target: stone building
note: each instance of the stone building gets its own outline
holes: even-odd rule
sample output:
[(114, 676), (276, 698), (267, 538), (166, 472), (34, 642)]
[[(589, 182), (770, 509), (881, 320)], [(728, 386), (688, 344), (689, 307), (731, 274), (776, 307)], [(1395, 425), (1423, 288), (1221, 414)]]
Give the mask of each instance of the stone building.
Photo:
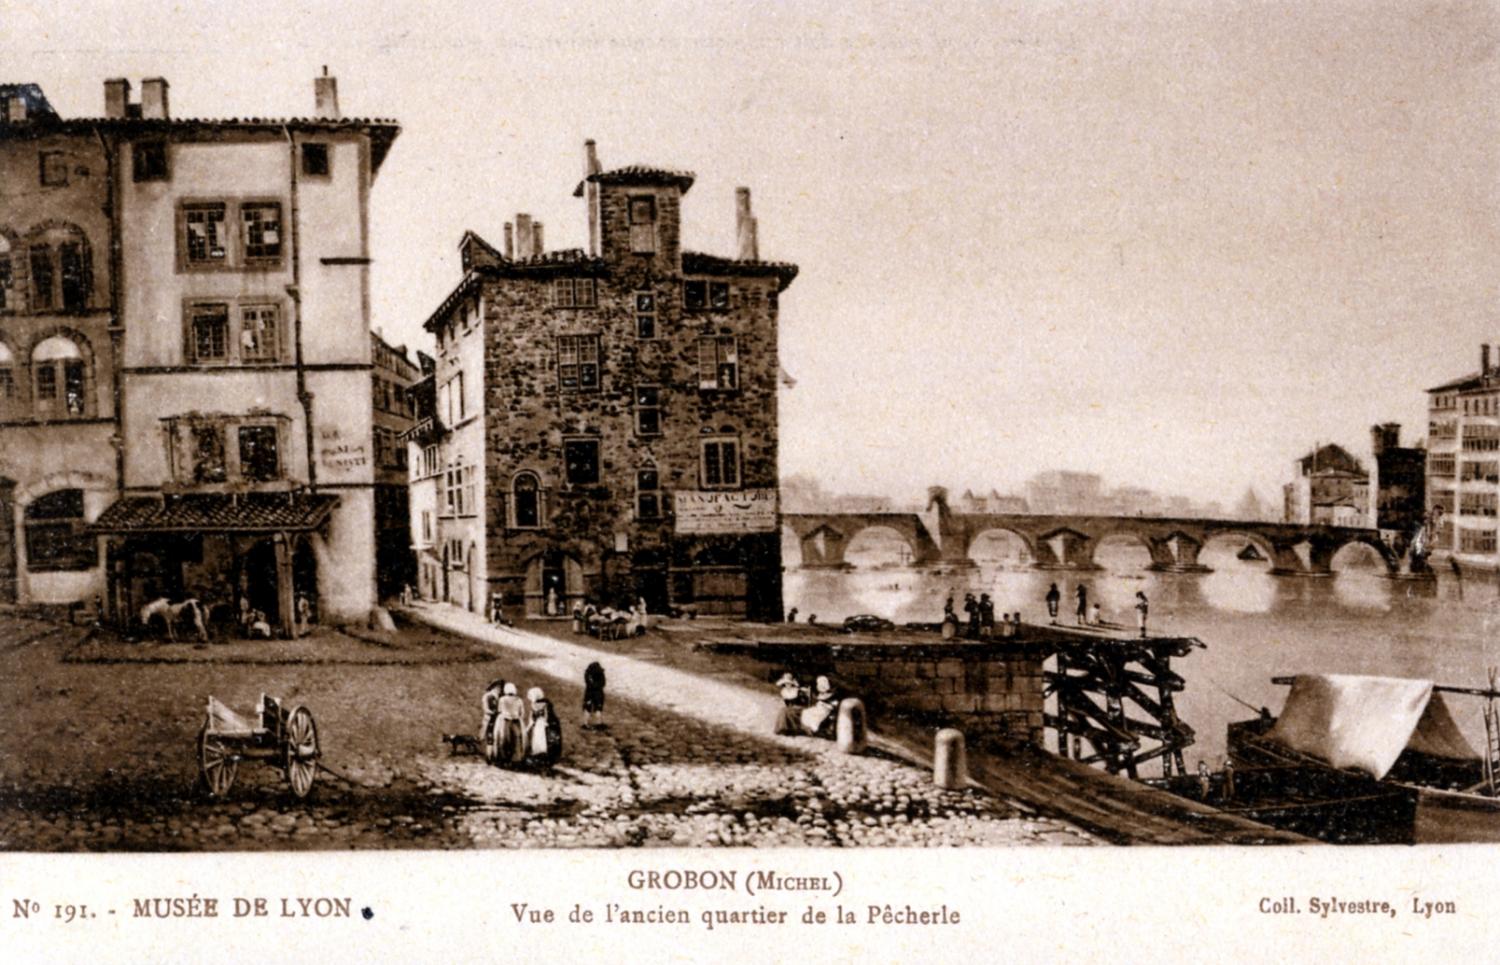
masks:
[(137, 103), (126, 79), (104, 82), (104, 117), (60, 120), (39, 98), (7, 92), (5, 197), (0, 219), (7, 257), (0, 259), (8, 306), (0, 321), (0, 395), (7, 407), (0, 463), (16, 527), (0, 549), (16, 557), (16, 594), (24, 600), (89, 600), (101, 595), (111, 617), (126, 622), (147, 597), (196, 595), (221, 615), (243, 594), (289, 633), (298, 596), (325, 620), (363, 620), (375, 601), (374, 492), (368, 303), (367, 192), (399, 129), (393, 122), (341, 119), (333, 77), (316, 79), (314, 117), (290, 120), (206, 120), (172, 118), (165, 79), (145, 80)]
[(436, 337), (434, 473), (441, 475), (434, 540), (442, 563), (441, 597), (480, 611), (492, 592), (532, 614), (562, 614), (587, 597), (617, 604), (643, 597), (652, 611), (678, 606), (772, 620), (782, 615), (778, 523), (778, 299), (797, 273), (794, 265), (759, 260), (748, 188), (737, 191), (738, 258), (681, 250), (681, 200), (695, 180), (689, 173), (636, 166), (602, 171), (589, 141), (583, 178), (574, 195), (584, 200), (589, 250), (546, 251), (541, 224), (519, 214), (499, 249), (470, 232), (460, 242), (464, 278), (425, 323)]
[(120, 450), (115, 446), (117, 401), (116, 352), (122, 326), (116, 311), (116, 270), (111, 258), (112, 212), (116, 203), (115, 154), (90, 126), (62, 122), (36, 84), (0, 84), (0, 603), (51, 604), (91, 603), (103, 594), (106, 581), (96, 539), (83, 529), (117, 496)]
[(404, 585), (416, 583), (416, 565), (410, 538), (409, 477), (407, 434), (416, 421), (412, 387), (423, 378), (421, 368), (409, 358), (407, 346), (391, 346), (379, 334), (371, 332), (373, 433), (371, 449), (375, 476), (374, 505), (377, 594), (381, 599), (398, 595)]
[(1422, 525), (1426, 508), (1425, 499), (1426, 449), (1421, 446), (1401, 446), (1400, 441), (1400, 424), (1386, 423), (1371, 428), (1374, 477), (1370, 486), (1372, 502), (1369, 515), (1372, 525), (1388, 535), (1394, 543), (1404, 548)]
[(1427, 390), (1430, 399), (1425, 479), (1426, 547), (1434, 556), (1451, 559), (1457, 563), (1491, 568), (1500, 567), (1500, 554), (1497, 550), (1497, 508), (1500, 504), (1500, 369), (1491, 357), (1490, 345), (1482, 345), (1478, 371)]
[(444, 599), (441, 550), (436, 541), (440, 474), (438, 470), (438, 445), (441, 434), (435, 421), (436, 404), (435, 385), (436, 360), (425, 353), (417, 352), (420, 377), (409, 389), (414, 423), (403, 436), (408, 452), (408, 478), (409, 538), (415, 571), (412, 583), (418, 596), (431, 600)]
[(1293, 481), (1284, 486), (1284, 522), (1306, 525), (1328, 525), (1358, 527), (1369, 527), (1370, 485), (1369, 474), (1357, 458), (1338, 445), (1330, 444), (1316, 447), (1295, 462), (1297, 474)]

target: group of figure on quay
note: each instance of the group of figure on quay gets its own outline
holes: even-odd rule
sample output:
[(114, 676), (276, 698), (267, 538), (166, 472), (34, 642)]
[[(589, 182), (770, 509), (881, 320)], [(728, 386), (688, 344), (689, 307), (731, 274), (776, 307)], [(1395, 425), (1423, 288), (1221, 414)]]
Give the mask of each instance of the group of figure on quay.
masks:
[[(1076, 623), (1081, 626), (1107, 627), (1111, 625), (1104, 620), (1101, 606), (1097, 600), (1090, 607), (1087, 586), (1081, 582), (1076, 588), (1075, 595), (1077, 603), (1075, 613)], [(1144, 591), (1136, 591), (1134, 607), (1137, 617), (1137, 627), (1142, 638), (1147, 637), (1147, 620), (1149, 612), (1149, 601)], [(1045, 598), (1051, 624), (1057, 625), (1061, 593), (1056, 583), (1051, 583)]]
[(817, 676), (812, 689), (801, 684), (793, 674), (785, 672), (774, 682), (784, 703), (775, 722), (774, 733), (780, 735), (832, 738), (841, 698), (826, 675)]
[[(1021, 626), (1021, 615), (1019, 611), (1002, 613), (997, 625), (994, 604), (988, 593), (981, 593), (977, 599), (971, 592), (965, 595), (963, 607), (966, 618), (965, 636), (970, 639), (1001, 637), (1012, 637), (1019, 634)], [(951, 639), (959, 635), (960, 621), (954, 607), (954, 595), (950, 593), (945, 602), (941, 631), (944, 639)]]
[[(560, 721), (556, 712), (540, 687), (529, 688), (525, 701), (521, 698), (515, 683), (497, 679), (489, 684), (482, 697), (483, 720), (480, 731), (480, 743), (489, 762), (501, 766), (537, 765), (550, 766), (556, 763), (562, 752), (562, 734)], [(602, 714), (602, 676), (601, 672), (599, 708)]]

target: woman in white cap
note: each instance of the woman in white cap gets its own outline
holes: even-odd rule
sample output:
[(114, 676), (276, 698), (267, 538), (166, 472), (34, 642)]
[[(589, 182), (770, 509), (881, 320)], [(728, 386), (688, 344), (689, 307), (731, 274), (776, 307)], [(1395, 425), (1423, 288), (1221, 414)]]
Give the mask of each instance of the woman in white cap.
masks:
[(560, 756), (562, 739), (559, 719), (541, 688), (533, 687), (528, 690), (527, 698), (530, 705), (531, 718), (526, 743), (526, 756), (529, 761), (550, 765), (556, 762)]
[(498, 764), (514, 764), (524, 761), (526, 754), (525, 736), (528, 724), (526, 703), (519, 697), (516, 685), (507, 681), (503, 687), (503, 693), (498, 702), (498, 719), (495, 723), (493, 761)]
[(790, 672), (785, 672), (774, 682), (783, 701), (783, 705), (779, 712), (773, 731), (777, 735), (799, 735), (802, 731), (799, 715), (805, 701), (805, 690)]
[(822, 736), (833, 725), (839, 701), (828, 677), (819, 675), (815, 681), (811, 705), (802, 710), (800, 717), (802, 726), (806, 733), (813, 736)]

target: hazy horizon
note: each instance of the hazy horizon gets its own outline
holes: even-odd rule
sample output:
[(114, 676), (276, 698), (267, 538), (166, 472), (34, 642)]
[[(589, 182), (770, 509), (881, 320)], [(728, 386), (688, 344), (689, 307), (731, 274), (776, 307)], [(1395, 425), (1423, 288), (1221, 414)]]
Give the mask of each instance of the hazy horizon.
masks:
[(812, 473), (831, 491), (909, 497), (939, 482), (955, 493), (1017, 490), (1032, 473), (1060, 467), (1100, 473), (1109, 486), (1139, 486), (1233, 506), (1250, 486), (1274, 502), (1298, 455), (1331, 440), (1364, 457), (1373, 423), (1403, 422), (1403, 443), (1425, 436), (1425, 388), (1476, 369), (1479, 342), (1500, 340), (1494, 312), (1500, 253), (1495, 196), (1500, 19), (1493, 4), (1052, 3), (807, 5), (650, 3), (608, 8), (587, 4), (384, 4), (358, 13), (273, 2), (242, 10), (85, 2), (60, 13), (0, 0), (2, 81), (39, 83), (63, 116), (98, 116), (105, 77), (167, 77), (174, 117), (294, 116), (312, 113), (312, 79), (325, 63), (338, 78), (344, 115), (395, 117), (404, 127), (371, 193), (373, 322), (392, 341), (431, 350), (420, 324), (459, 279), (456, 243), (467, 228), (499, 242), (503, 223), (522, 210), (544, 222), (549, 249), (584, 244), (583, 205), (572, 198), (586, 137), (596, 138), (605, 167), (648, 162), (698, 173), (685, 202), (684, 246), (733, 255), (733, 187), (752, 187), (763, 258), (799, 263), (802, 272), (782, 299), (782, 363), (797, 385), (781, 392), (782, 474)]

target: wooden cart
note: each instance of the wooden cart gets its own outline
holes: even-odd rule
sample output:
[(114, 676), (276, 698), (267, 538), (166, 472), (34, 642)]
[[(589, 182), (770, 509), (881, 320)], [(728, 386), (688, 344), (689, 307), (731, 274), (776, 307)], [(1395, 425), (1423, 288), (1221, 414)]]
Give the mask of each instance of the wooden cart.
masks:
[(317, 728), (311, 712), (300, 704), (288, 712), (278, 699), (262, 693), (254, 717), (243, 717), (210, 695), (207, 700), (206, 718), (198, 737), (198, 757), (201, 782), (211, 797), (223, 797), (235, 782), (239, 760), (258, 759), (283, 770), (294, 794), (304, 799), (312, 788), (319, 766), (320, 749)]

